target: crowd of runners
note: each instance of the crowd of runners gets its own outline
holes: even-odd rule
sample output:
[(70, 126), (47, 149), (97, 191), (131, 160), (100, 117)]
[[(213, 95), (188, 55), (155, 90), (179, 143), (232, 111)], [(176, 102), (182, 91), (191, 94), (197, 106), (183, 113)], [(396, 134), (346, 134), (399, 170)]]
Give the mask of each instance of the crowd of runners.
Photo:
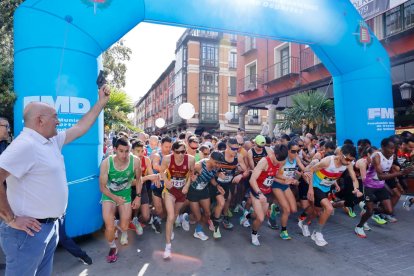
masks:
[[(346, 139), (342, 145), (337, 145), (328, 138), (318, 138), (310, 134), (303, 137), (296, 135), (284, 135), (276, 139), (258, 135), (252, 139), (247, 139), (242, 132), (233, 137), (215, 137), (210, 134), (201, 135), (185, 132), (174, 138), (153, 136), (142, 133), (131, 135), (121, 132), (107, 142), (105, 149), (105, 157), (100, 168), (100, 180), (102, 211), (105, 224), (105, 235), (110, 248), (106, 261), (115, 262), (118, 257), (116, 240), (119, 234), (119, 245), (128, 245), (127, 229), (134, 229), (138, 235), (143, 235), (143, 226), (149, 226), (157, 233), (165, 233), (164, 259), (171, 258), (174, 229), (180, 227), (185, 231), (190, 231), (190, 225), (194, 225), (193, 237), (204, 241), (208, 239), (210, 230), (214, 239), (221, 239), (231, 232), (223, 233), (222, 229), (232, 229), (237, 214), (240, 227), (251, 227), (251, 244), (260, 246), (258, 233), (263, 223), (276, 230), (282, 240), (291, 240), (288, 230), (289, 216), (297, 216), (297, 225), (289, 225), (290, 229), (299, 227), (303, 235), (312, 239), (318, 247), (328, 245), (324, 238), (323, 229), (336, 207), (343, 210), (352, 218), (360, 216), (353, 230), (358, 238), (367, 238), (366, 231), (372, 230), (368, 223), (371, 218), (374, 223), (383, 224), (397, 222), (393, 209), (407, 190), (407, 179), (413, 176), (414, 137), (408, 132), (383, 139), (377, 149), (368, 139), (360, 139), (355, 146), (352, 141)], [(402, 206), (408, 210), (414, 202), (412, 197), (406, 196)]]

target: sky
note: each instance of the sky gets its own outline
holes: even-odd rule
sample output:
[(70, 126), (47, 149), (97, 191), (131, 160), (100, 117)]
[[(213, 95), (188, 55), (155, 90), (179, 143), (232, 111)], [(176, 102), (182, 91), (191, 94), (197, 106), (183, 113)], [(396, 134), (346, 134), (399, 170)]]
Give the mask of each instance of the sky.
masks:
[(131, 60), (126, 63), (127, 67), (125, 92), (129, 95), (134, 102), (144, 95), (150, 89), (152, 85), (167, 68), (170, 63), (175, 59), (175, 50), (177, 41), (186, 30), (183, 28), (146, 23), (141, 23), (123, 37), (124, 45), (128, 46), (132, 51)]

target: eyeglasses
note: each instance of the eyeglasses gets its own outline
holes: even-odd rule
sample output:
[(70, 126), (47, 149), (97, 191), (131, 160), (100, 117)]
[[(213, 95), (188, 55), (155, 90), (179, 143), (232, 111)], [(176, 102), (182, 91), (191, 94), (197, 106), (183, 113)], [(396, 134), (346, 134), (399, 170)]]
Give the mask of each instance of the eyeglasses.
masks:
[(237, 148), (230, 147), (231, 150), (234, 151), (238, 151), (239, 150), (238, 146)]
[(343, 154), (343, 158), (346, 160), (344, 161), (351, 162), (354, 160), (351, 158), (349, 158), (344, 155)]
[(5, 130), (10, 130), (10, 125), (6, 124), (7, 125), (0, 125), (1, 126), (5, 127), (7, 129)]
[(174, 152), (177, 154), (185, 154), (186, 151), (184, 150), (179, 151), (175, 150)]
[(298, 152), (298, 150), (291, 150), (289, 151), (293, 154), (297, 154)]

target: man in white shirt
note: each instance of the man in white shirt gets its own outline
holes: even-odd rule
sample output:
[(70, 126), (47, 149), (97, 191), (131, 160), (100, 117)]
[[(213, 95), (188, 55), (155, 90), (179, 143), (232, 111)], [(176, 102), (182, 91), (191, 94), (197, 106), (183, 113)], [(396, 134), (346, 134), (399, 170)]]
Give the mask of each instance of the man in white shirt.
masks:
[(53, 255), (58, 242), (58, 220), (65, 212), (68, 200), (68, 191), (64, 159), (61, 153), (62, 147), (83, 135), (88, 131), (108, 101), (110, 92), (109, 86), (105, 85), (99, 91), (99, 100), (79, 121), (76, 125), (65, 131), (57, 133), (58, 120), (56, 110), (52, 107), (44, 103), (36, 102), (29, 103), (24, 110), (24, 128), (20, 134), (0, 156), (0, 183), (7, 179), (7, 196), (4, 186), (0, 185), (0, 217), (2, 221), (0, 225), (0, 242), (6, 257), (6, 275), (52, 275)]

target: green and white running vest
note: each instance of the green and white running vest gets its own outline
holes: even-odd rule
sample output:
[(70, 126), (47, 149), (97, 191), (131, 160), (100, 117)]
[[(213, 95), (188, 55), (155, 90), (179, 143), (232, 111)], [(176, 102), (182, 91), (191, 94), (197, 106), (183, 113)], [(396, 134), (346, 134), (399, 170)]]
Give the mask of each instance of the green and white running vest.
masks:
[(121, 171), (117, 170), (115, 167), (113, 157), (114, 159), (114, 155), (111, 155), (109, 158), (108, 180), (107, 184), (107, 188), (111, 190), (112, 191), (120, 191), (125, 189), (129, 189), (131, 186), (132, 181), (135, 177), (134, 172), (134, 156), (130, 154), (129, 160), (129, 164), (127, 168)]

